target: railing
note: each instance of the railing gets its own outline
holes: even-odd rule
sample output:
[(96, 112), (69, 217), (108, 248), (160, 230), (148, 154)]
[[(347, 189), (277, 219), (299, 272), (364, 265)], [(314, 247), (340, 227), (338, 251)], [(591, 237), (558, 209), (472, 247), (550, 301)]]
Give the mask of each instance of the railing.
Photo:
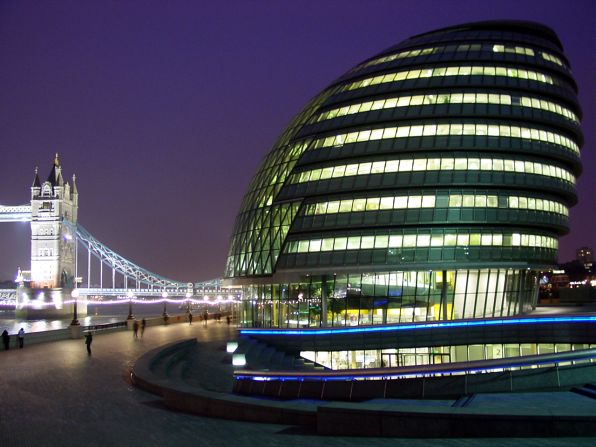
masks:
[(303, 371), (257, 371), (241, 370), (233, 372), (236, 380), (247, 379), (257, 381), (265, 381), (278, 380), (282, 381), (295, 380), (301, 381), (308, 380), (340, 380), (344, 381), (355, 380), (402, 379), (443, 375), (485, 373), (527, 367), (535, 367), (543, 365), (557, 365), (564, 363), (581, 361), (596, 360), (596, 349), (591, 349), (517, 357), (441, 364), (410, 366), (390, 368), (376, 368), (352, 370)]
[(31, 205), (26, 205), (8, 206), (0, 205), (0, 222), (27, 222), (31, 220)]
[(86, 326), (82, 326), (83, 331), (91, 331), (95, 332), (105, 330), (115, 329), (122, 328), (127, 328), (127, 324), (126, 320), (121, 322), (110, 323), (93, 325)]

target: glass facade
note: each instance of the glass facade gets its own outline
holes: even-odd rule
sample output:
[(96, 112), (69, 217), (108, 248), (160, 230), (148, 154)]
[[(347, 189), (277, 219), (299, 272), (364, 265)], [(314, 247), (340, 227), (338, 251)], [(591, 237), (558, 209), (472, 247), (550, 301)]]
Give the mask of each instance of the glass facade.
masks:
[(249, 327), (279, 327), (284, 328), (389, 324), (469, 318), (479, 318), (515, 315), (531, 309), (537, 294), (536, 274), (531, 270), (495, 269), (416, 271), (400, 271), (373, 273), (338, 274), (326, 276), (309, 276), (304, 282), (255, 285), (245, 287), (241, 313), (241, 325)]
[[(559, 40), (551, 29), (532, 23), (503, 21), (469, 24), (415, 36), (355, 66), (315, 97), (291, 123), (264, 160), (249, 187), (237, 218), (224, 273), (229, 283), (243, 286), (241, 321), (243, 326), (285, 328), (395, 324), (408, 322), (508, 316), (528, 312), (537, 302), (537, 271), (557, 261), (558, 238), (568, 231), (569, 208), (576, 203), (575, 182), (581, 172), (580, 151), (583, 142), (576, 87)], [(349, 353), (359, 358), (367, 365), (368, 354)], [(383, 353), (376, 353), (374, 363), (381, 364)]]
[[(304, 359), (333, 370), (401, 367), (408, 366), (434, 365), (443, 363), (477, 361), (545, 354), (558, 353), (595, 348), (594, 344), (546, 343), (499, 343), (497, 344), (480, 344), (407, 348), (397, 348), (343, 351), (302, 351), (300, 354)], [(544, 366), (552, 366), (551, 363)]]

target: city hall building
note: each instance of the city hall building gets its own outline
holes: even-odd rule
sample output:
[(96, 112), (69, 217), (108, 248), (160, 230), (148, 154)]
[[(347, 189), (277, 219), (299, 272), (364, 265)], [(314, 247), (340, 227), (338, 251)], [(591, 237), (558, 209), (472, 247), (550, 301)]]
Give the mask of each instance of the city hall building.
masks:
[(251, 183), (235, 223), (225, 274), (228, 284), (242, 285), (241, 326), (256, 328), (330, 328), (514, 316), (531, 310), (536, 304), (540, 270), (557, 262), (558, 238), (568, 231), (569, 208), (576, 203), (575, 181), (580, 174), (581, 111), (577, 101), (577, 89), (559, 39), (551, 29), (533, 22), (493, 21), (454, 26), (414, 36), (354, 66), (320, 93), (296, 116), (266, 156)]

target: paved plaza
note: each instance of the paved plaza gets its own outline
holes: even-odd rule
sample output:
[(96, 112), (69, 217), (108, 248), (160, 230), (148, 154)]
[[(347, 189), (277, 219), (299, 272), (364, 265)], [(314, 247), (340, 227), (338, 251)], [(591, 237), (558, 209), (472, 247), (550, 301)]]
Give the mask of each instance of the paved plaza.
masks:
[[(594, 445), (594, 439), (420, 439), (404, 439), (321, 437), (304, 429), (286, 426), (231, 421), (200, 417), (171, 411), (162, 406), (158, 397), (132, 387), (127, 379), (127, 371), (137, 358), (146, 351), (174, 341), (195, 337), (203, 344), (218, 348), (234, 335), (234, 328), (210, 321), (209, 326), (180, 324), (147, 328), (143, 339), (134, 340), (131, 332), (115, 332), (95, 335), (92, 347), (92, 357), (87, 356), (83, 340), (67, 340), (29, 346), (25, 345), (25, 349), (0, 352), (0, 447), (41, 446), (254, 446), (405, 446), (412, 447), (433, 445), (442, 446), (541, 446)], [(210, 366), (207, 360), (201, 375), (204, 380), (211, 369), (216, 377), (217, 365)]]

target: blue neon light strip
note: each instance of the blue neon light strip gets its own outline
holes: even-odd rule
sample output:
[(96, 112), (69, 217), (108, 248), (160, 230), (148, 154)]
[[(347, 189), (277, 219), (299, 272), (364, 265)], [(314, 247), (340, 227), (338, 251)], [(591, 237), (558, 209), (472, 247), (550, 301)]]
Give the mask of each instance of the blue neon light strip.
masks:
[(405, 330), (418, 330), (440, 328), (468, 327), (521, 324), (568, 323), (596, 323), (596, 316), (572, 316), (570, 317), (554, 317), (495, 319), (479, 320), (451, 321), (427, 323), (421, 323), (403, 324), (388, 326), (375, 326), (344, 328), (310, 329), (241, 329), (239, 334), (246, 335), (298, 335), (302, 336), (315, 335), (348, 334), (383, 332), (387, 332)]
[(294, 375), (277, 375), (273, 374), (265, 375), (250, 375), (242, 374), (234, 375), (234, 379), (239, 380), (266, 381), (348, 381), (374, 379), (399, 379), (423, 377), (434, 377), (438, 375), (445, 375), (462, 373), (467, 374), (499, 372), (513, 368), (527, 367), (541, 365), (556, 364), (574, 361), (586, 361), (596, 359), (594, 354), (575, 358), (572, 360), (564, 359), (556, 360), (552, 359), (542, 360), (537, 360), (530, 362), (524, 362), (517, 358), (515, 363), (507, 363), (484, 368), (468, 368), (462, 367), (449, 370), (412, 372), (391, 374), (390, 372), (384, 373), (366, 373), (356, 374), (352, 373), (343, 375), (339, 374), (332, 375), (306, 375), (298, 373)]

